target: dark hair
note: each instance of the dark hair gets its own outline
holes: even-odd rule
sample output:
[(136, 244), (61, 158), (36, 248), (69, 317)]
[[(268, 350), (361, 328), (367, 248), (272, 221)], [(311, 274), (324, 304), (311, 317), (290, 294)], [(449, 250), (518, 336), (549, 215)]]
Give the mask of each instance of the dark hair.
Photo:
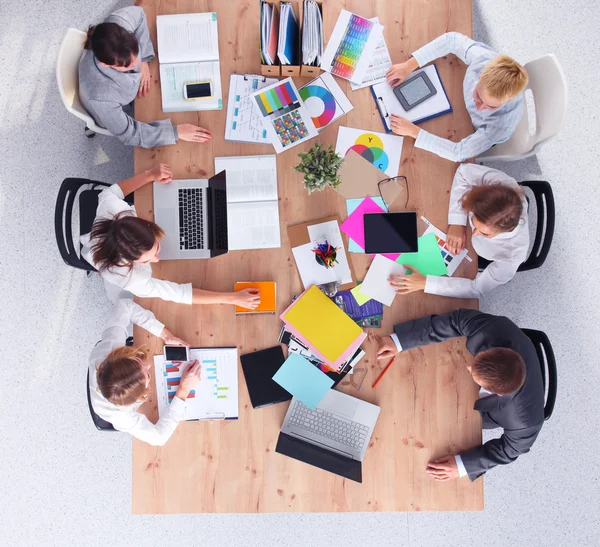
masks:
[(507, 395), (515, 392), (522, 386), (525, 380), (526, 372), (526, 366), (521, 356), (514, 350), (507, 348), (492, 348), (475, 355), (471, 370), (471, 374), (477, 377), (478, 383), (487, 390), (499, 395)]
[(514, 229), (519, 224), (523, 211), (522, 192), (505, 184), (497, 183), (495, 184), (473, 187), (461, 198), (461, 203), (464, 210), (472, 213), (479, 222), (495, 227), (500, 232), (508, 232)]
[(139, 46), (138, 41), (134, 34), (128, 31), (116, 23), (102, 23), (96, 26), (92, 26), (88, 29), (86, 41), (84, 47), (92, 50), (96, 58), (101, 62), (111, 66), (126, 67), (130, 65), (132, 56), (139, 54)]
[(104, 361), (98, 366), (96, 376), (99, 390), (106, 399), (112, 403), (121, 406), (129, 406), (144, 398), (147, 393), (147, 376), (141, 365), (146, 357), (145, 351), (140, 348), (122, 346), (111, 351)]
[(138, 259), (143, 253), (152, 249), (158, 239), (162, 238), (164, 231), (156, 224), (133, 215), (130, 211), (122, 211), (112, 219), (104, 219), (96, 221), (92, 227), (90, 235), (91, 241), (96, 241), (92, 247), (93, 260), (100, 272), (112, 267), (128, 266), (131, 270), (134, 261)]

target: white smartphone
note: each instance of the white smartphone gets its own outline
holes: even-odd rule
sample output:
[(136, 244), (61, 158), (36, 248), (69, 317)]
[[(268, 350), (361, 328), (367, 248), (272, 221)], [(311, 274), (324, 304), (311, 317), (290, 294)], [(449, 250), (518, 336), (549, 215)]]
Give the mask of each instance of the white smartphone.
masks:
[(189, 348), (184, 346), (174, 346), (164, 345), (164, 352), (165, 360), (171, 362), (187, 362), (190, 360), (189, 353)]
[(184, 98), (188, 100), (197, 100), (209, 98), (213, 97), (212, 86), (211, 81), (207, 81), (203, 82), (191, 82), (184, 85)]

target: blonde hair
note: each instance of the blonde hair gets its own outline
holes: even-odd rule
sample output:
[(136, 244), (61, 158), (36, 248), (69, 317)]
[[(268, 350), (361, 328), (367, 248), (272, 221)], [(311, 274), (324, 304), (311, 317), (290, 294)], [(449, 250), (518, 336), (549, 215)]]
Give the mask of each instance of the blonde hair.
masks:
[(99, 390), (106, 399), (117, 406), (129, 406), (144, 398), (147, 393), (147, 375), (141, 366), (146, 358), (145, 349), (125, 346), (114, 349), (97, 368), (97, 381)]
[(479, 81), (492, 98), (500, 101), (507, 102), (513, 99), (525, 90), (528, 82), (528, 77), (524, 67), (511, 58), (505, 55), (501, 55), (488, 62), (481, 73)]

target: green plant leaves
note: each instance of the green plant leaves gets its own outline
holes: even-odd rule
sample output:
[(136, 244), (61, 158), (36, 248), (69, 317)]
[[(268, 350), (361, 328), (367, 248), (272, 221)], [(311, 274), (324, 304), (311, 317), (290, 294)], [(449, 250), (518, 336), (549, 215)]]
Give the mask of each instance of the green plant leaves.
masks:
[(336, 153), (331, 145), (326, 149), (322, 147), (320, 143), (316, 143), (308, 152), (298, 154), (302, 162), (294, 167), (295, 170), (304, 174), (304, 185), (310, 194), (314, 191), (322, 191), (328, 186), (335, 188), (342, 182), (338, 177), (338, 171), (344, 159)]

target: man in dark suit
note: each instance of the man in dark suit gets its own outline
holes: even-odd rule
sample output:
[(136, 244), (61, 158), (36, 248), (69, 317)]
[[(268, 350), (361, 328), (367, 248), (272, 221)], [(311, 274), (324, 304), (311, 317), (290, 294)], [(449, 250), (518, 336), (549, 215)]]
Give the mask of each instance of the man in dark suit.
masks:
[(473, 408), (481, 413), (483, 428), (490, 429), (500, 427), (504, 429), (502, 436), (458, 455), (448, 455), (428, 464), (427, 473), (437, 480), (444, 481), (467, 475), (474, 480), (497, 465), (510, 463), (522, 454), (527, 453), (535, 441), (544, 422), (544, 390), (541, 368), (534, 346), (526, 335), (506, 317), (489, 315), (474, 310), (460, 309), (446, 314), (430, 316), (396, 325), (394, 334), (381, 339), (378, 349), (378, 359), (387, 359), (399, 352), (461, 336), (467, 337), (467, 349), (475, 357), (467, 367), (475, 382), (481, 386), (479, 399)]

